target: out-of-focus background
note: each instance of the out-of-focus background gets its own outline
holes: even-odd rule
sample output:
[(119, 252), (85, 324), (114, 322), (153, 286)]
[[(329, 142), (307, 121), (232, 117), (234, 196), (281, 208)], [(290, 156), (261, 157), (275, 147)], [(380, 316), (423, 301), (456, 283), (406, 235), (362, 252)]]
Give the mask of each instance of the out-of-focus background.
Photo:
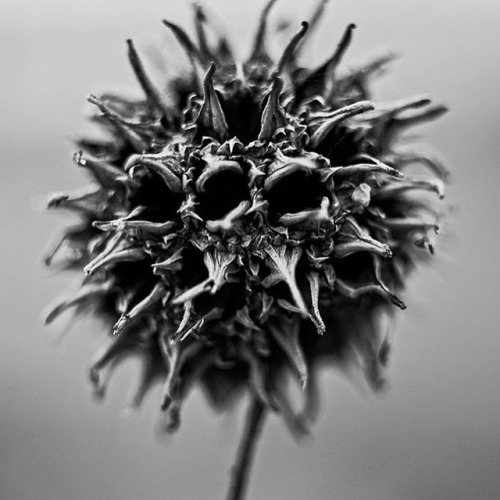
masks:
[[(500, 186), (500, 69), (498, 65), (500, 6), (496, 0), (337, 0), (332, 3), (308, 56), (317, 63), (334, 48), (347, 22), (357, 22), (356, 38), (344, 64), (354, 64), (379, 49), (392, 48), (404, 55), (377, 87), (383, 100), (426, 92), (451, 106), (449, 115), (423, 129), (429, 141), (448, 157), (455, 179), (447, 198), (455, 207), (451, 220), (451, 236), (444, 236), (433, 266), (415, 276), (405, 298), (410, 308), (400, 315), (391, 370), (392, 388), (379, 398), (330, 369), (322, 377), (323, 409), (311, 441), (297, 446), (276, 416), (269, 419), (259, 448), (248, 499), (439, 500), (495, 500), (500, 498), (500, 314), (499, 300)], [(91, 401), (85, 368), (104, 334), (93, 321), (76, 326), (57, 347), (40, 323), (41, 310), (72, 281), (70, 276), (53, 276), (41, 266), (41, 253), (51, 234), (67, 220), (39, 210), (47, 193), (79, 187), (83, 179), (70, 160), (72, 137), (81, 125), (79, 117), (86, 95), (114, 83), (136, 85), (126, 60), (125, 39), (132, 36), (146, 53), (159, 41), (175, 45), (159, 23), (165, 17), (183, 24), (191, 22), (189, 2), (165, 0), (3, 1), (0, 7), (1, 98), (0, 257), (0, 499), (7, 500), (222, 499), (241, 424), (242, 407), (232, 416), (216, 416), (207, 407), (200, 392), (195, 391), (187, 403), (180, 432), (171, 439), (158, 439), (154, 431), (158, 393), (153, 394), (137, 417), (124, 418), (120, 410), (131, 390), (135, 367), (131, 362), (118, 371), (104, 405)], [(239, 47), (248, 48), (262, 1), (207, 0)], [(273, 11), (270, 24), (274, 26), (281, 15), (298, 23), (308, 14), (314, 2), (280, 0)]]

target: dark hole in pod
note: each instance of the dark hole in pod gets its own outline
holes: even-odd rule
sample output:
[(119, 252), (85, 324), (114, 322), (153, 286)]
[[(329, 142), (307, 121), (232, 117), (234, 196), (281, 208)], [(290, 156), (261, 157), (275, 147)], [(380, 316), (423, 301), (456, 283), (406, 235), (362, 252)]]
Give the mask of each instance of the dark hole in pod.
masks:
[(288, 213), (296, 213), (305, 210), (319, 208), (323, 197), (328, 195), (328, 191), (323, 183), (313, 174), (308, 175), (302, 171), (297, 171), (287, 176), (278, 182), (267, 192), (266, 197), (269, 203), (269, 217), (272, 223), (276, 223), (281, 216)]
[(215, 220), (223, 218), (226, 214), (237, 206), (241, 201), (250, 200), (250, 195), (246, 177), (245, 175), (232, 171), (224, 171), (215, 174), (204, 183), (204, 191), (199, 193), (197, 197), (199, 204), (196, 212), (205, 220)]
[(248, 90), (244, 89), (237, 92), (225, 101), (221, 103), (223, 108), (224, 113), (228, 125), (230, 137), (237, 137), (242, 143), (248, 143), (256, 139), (260, 130), (260, 125), (261, 113), (259, 109), (259, 105)]
[(177, 212), (181, 204), (185, 197), (184, 193), (175, 193), (170, 190), (160, 176), (153, 172), (151, 172), (141, 179), (141, 184), (137, 191), (130, 197), (131, 209), (141, 205), (147, 209), (136, 218), (153, 222), (163, 222), (175, 220), (178, 216)]

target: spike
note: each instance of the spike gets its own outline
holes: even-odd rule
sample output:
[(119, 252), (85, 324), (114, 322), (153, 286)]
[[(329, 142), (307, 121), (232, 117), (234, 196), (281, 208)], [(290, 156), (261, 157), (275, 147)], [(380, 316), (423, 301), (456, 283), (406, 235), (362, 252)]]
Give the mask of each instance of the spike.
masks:
[(389, 246), (371, 237), (368, 231), (360, 227), (353, 217), (347, 217), (344, 222), (340, 235), (345, 239), (355, 241), (340, 243), (336, 245), (333, 253), (335, 257), (340, 258), (346, 257), (357, 251), (366, 251), (380, 255), (385, 258), (392, 258), (392, 252)]
[[(119, 362), (128, 354), (132, 351), (137, 350), (137, 346), (147, 344), (151, 341), (151, 332), (145, 329), (138, 331), (126, 332), (118, 337), (113, 337), (111, 341), (98, 352), (92, 363), (89, 371), (89, 375), (91, 382), (94, 387), (94, 395), (101, 398), (103, 397), (107, 384), (114, 369)], [(103, 380), (100, 372), (107, 366), (108, 368)]]
[(283, 389), (279, 387), (275, 383), (276, 387), (274, 388), (273, 395), (278, 407), (278, 411), (283, 418), (286, 425), (294, 437), (294, 438), (298, 440), (306, 438), (310, 434), (310, 430), (308, 426), (308, 422), (295, 412), (288, 398)]
[(165, 360), (168, 365), (168, 373), (165, 381), (163, 387), (161, 401), (162, 401), (161, 410), (165, 411), (171, 403), (173, 399), (173, 389), (178, 380), (179, 371), (181, 367), (180, 350), (179, 345), (173, 341), (173, 340), (162, 335), (160, 342), (161, 351)]
[(212, 252), (206, 252), (204, 255), (204, 262), (210, 276), (200, 283), (189, 289), (178, 296), (172, 301), (172, 305), (184, 303), (192, 300), (201, 294), (209, 292), (214, 295), (225, 283), (230, 281), (230, 274), (236, 270), (231, 265), (236, 258), (236, 254), (231, 254), (214, 249)]
[(236, 312), (235, 319), (242, 325), (249, 330), (258, 332), (263, 330), (259, 327), (261, 326), (256, 325), (252, 318), (251, 319), (248, 307), (249, 306), (245, 306)]
[(247, 62), (257, 62), (268, 63), (270, 59), (266, 49), (266, 41), (267, 21), (269, 13), (274, 4), (275, 4), (276, 0), (269, 0), (263, 10), (260, 17), (258, 29), (254, 40), (253, 49), (249, 58)]
[(272, 286), (278, 282), (283, 281), (287, 284), (293, 299), (298, 308), (306, 318), (309, 314), (295, 279), (295, 272), (297, 264), (302, 254), (302, 248), (297, 246), (288, 248), (285, 244), (275, 249), (272, 245), (265, 248), (265, 252), (269, 256), (270, 260), (266, 262), (271, 269), (271, 274), (262, 281), (262, 285), (266, 288)]
[(181, 379), (180, 374), (181, 369), (195, 359), (201, 357), (203, 346), (197, 343), (193, 343), (181, 349), (172, 339), (166, 338), (162, 338), (160, 342), (161, 351), (168, 366), (169, 371), (163, 387), (163, 394), (161, 407), (162, 411), (167, 411), (175, 401), (181, 394), (179, 389), (185, 378)]
[[(284, 324), (277, 324), (273, 322), (268, 323), (269, 332), (280, 346), (289, 359), (298, 376), (302, 389), (307, 388), (308, 376), (308, 369), (304, 354), (300, 345), (299, 335), (300, 333), (300, 321), (297, 317), (293, 317)], [(285, 323), (285, 317), (281, 320)]]
[(403, 310), (407, 308), (405, 302), (400, 299), (396, 294), (391, 291), (383, 281), (381, 276), (382, 268), (381, 260), (377, 256), (373, 256), (374, 272), (375, 278), (380, 286), (386, 294), (391, 302), (398, 307)]
[(416, 109), (427, 106), (432, 103), (430, 99), (427, 95), (421, 95), (403, 99), (387, 103), (377, 104), (374, 111), (367, 116), (368, 119), (377, 119), (389, 117), (393, 117), (398, 114), (411, 109)]
[(88, 264), (84, 267), (84, 271), (87, 276), (90, 276), (103, 267), (123, 262), (136, 262), (145, 259), (147, 256), (143, 249), (138, 247), (133, 248), (125, 248), (109, 254), (104, 257), (100, 254)]
[(183, 316), (174, 337), (175, 342), (179, 334), (182, 335), (186, 331), (186, 327), (190, 324), (191, 317), (195, 314), (193, 305), (192, 301), (186, 301), (183, 305)]
[(123, 183), (124, 184), (130, 184), (134, 182), (129, 178), (124, 171), (116, 167), (105, 161), (88, 157), (84, 157), (82, 151), (79, 151), (74, 154), (73, 159), (76, 164), (87, 169), (91, 173), (94, 178), (103, 188), (112, 189), (117, 187), (117, 184)]
[(200, 133), (212, 136), (222, 142), (228, 137), (228, 127), (219, 97), (214, 87), (213, 78), (216, 68), (215, 64), (212, 63), (205, 76), (203, 84), (204, 88), (204, 101), (201, 109), (195, 123), (202, 129)]
[(319, 414), (320, 406), (320, 399), (317, 370), (314, 364), (310, 366), (310, 370), (308, 384), (305, 391), (305, 398), (304, 407), (299, 416), (300, 421), (304, 422), (306, 429), (310, 423), (311, 424), (315, 422)]
[(386, 65), (397, 59), (398, 55), (394, 53), (386, 53), (372, 59), (370, 62), (366, 63), (358, 68), (352, 70), (345, 76), (338, 81), (339, 86), (346, 86), (350, 82), (354, 81), (365, 80), (375, 75), (384, 71)]
[(377, 254), (385, 258), (392, 258), (392, 252), (389, 246), (372, 239), (372, 242), (360, 240), (336, 244), (333, 253), (333, 257), (341, 259), (358, 252), (368, 252)]
[(346, 284), (342, 279), (336, 278), (336, 287), (338, 292), (352, 299), (356, 299), (365, 294), (370, 293), (375, 293), (384, 297), (391, 301), (395, 305), (402, 309), (406, 309), (406, 305), (394, 294), (383, 287), (379, 285), (373, 284), (365, 285), (355, 288)]
[(424, 221), (418, 218), (386, 218), (382, 220), (382, 224), (386, 227), (392, 230), (399, 231), (403, 231), (424, 230), (433, 229), (436, 233), (439, 231), (439, 227), (436, 223), (432, 223)]
[(276, 67), (275, 73), (281, 73), (285, 67), (290, 61), (294, 53), (298, 46), (305, 36), (307, 32), (309, 27), (308, 23), (304, 21), (300, 30), (294, 35), (285, 49)]
[(324, 118), (319, 126), (310, 137), (310, 146), (313, 148), (317, 148), (320, 143), (324, 141), (333, 128), (346, 119), (365, 112), (374, 109), (374, 105), (369, 101), (360, 101), (360, 102), (340, 108), (331, 114), (328, 118)]
[(98, 107), (103, 117), (109, 121), (123, 137), (133, 147), (135, 151), (140, 153), (146, 150), (148, 147), (147, 143), (139, 135), (133, 128), (136, 124), (129, 123), (103, 103), (100, 99), (93, 95), (89, 95), (87, 100)]
[(181, 160), (181, 156), (180, 155), (169, 152), (162, 151), (162, 152), (155, 154), (154, 153), (148, 154), (133, 154), (127, 157), (124, 163), (124, 167), (123, 168), (126, 173), (133, 169), (133, 167), (145, 160), (149, 160), (167, 164), (173, 167), (173, 166), (178, 165)]
[(318, 301), (319, 301), (319, 292), (320, 286), (319, 273), (316, 271), (312, 271), (307, 274), (307, 278), (309, 282), (310, 286), (311, 303), (313, 311), (311, 314), (311, 318), (317, 330), (318, 334), (322, 335), (325, 333), (326, 329), (325, 325), (320, 313)]
[(317, 5), (313, 13), (310, 18), (309, 25), (309, 29), (311, 33), (316, 29), (324, 13), (326, 6), (329, 1), (330, 0), (318, 0)]
[(180, 423), (180, 412), (182, 403), (186, 398), (193, 385), (214, 362), (218, 353), (212, 350), (200, 355), (198, 360), (190, 366), (188, 370), (183, 370), (183, 376), (178, 381), (171, 399), (167, 404), (165, 409), (167, 422), (165, 429), (167, 433), (172, 433), (178, 430)]
[(384, 173), (395, 177), (402, 178), (403, 174), (397, 170), (389, 166), (379, 162), (380, 163), (361, 163), (352, 165), (332, 167), (324, 169), (319, 172), (324, 183), (330, 176), (340, 177), (348, 177), (372, 172), (377, 173)]
[(149, 341), (141, 353), (142, 355), (141, 372), (139, 376), (139, 383), (129, 403), (125, 409), (125, 415), (130, 414), (139, 408), (148, 392), (152, 389), (157, 379), (164, 375), (162, 354), (156, 342)]
[(346, 29), (333, 55), (324, 63), (321, 66), (309, 73), (299, 85), (303, 92), (309, 87), (319, 87), (316, 91), (310, 92), (311, 95), (316, 94), (324, 95), (329, 93), (331, 90), (328, 79), (333, 80), (332, 76), (336, 68), (340, 63), (351, 41), (353, 31), (357, 26), (354, 24), (349, 24)]
[(173, 299), (172, 304), (175, 305), (190, 302), (195, 298), (202, 294), (210, 291), (212, 285), (212, 281), (209, 277), (203, 281), (197, 284), (191, 288), (185, 291)]
[(178, 270), (181, 268), (182, 254), (183, 249), (180, 248), (174, 252), (171, 256), (164, 260), (160, 262), (153, 264), (152, 268), (156, 269), (158, 268), (164, 270)]
[(262, 306), (261, 311), (258, 317), (258, 320), (262, 322), (267, 321), (269, 315), (274, 301), (274, 298), (270, 295), (263, 291), (262, 296)]
[(274, 132), (278, 129), (286, 126), (287, 122), (285, 117), (285, 113), (279, 102), (279, 98), (283, 87), (283, 82), (279, 77), (275, 77), (270, 91), (264, 99), (264, 108), (261, 120), (261, 128), (258, 136), (258, 140), (263, 141), (271, 139)]
[(356, 29), (356, 24), (350, 23), (346, 28), (342, 37), (335, 51), (328, 61), (325, 63), (328, 73), (331, 73), (337, 68), (341, 61), (351, 42), (354, 29)]
[(278, 409), (276, 404), (266, 386), (266, 365), (261, 361), (259, 357), (245, 342), (240, 342), (240, 351), (243, 357), (248, 363), (250, 370), (250, 380), (251, 386), (257, 397), (261, 400), (263, 404), (275, 411)]
[(444, 105), (433, 105), (426, 108), (418, 112), (413, 113), (412, 115), (404, 118), (399, 118), (395, 120), (394, 125), (399, 130), (406, 128), (411, 127), (434, 120), (439, 118), (448, 111), (448, 107)]
[(115, 219), (117, 220), (105, 221), (95, 221), (91, 224), (97, 228), (104, 231), (139, 231), (157, 236), (162, 236), (170, 233), (172, 229), (176, 226), (176, 223), (172, 221), (168, 221), (163, 223), (156, 223), (144, 220), (132, 220), (128, 221), (123, 219)]
[(441, 200), (444, 196), (444, 183), (440, 180), (407, 179), (404, 181), (385, 185), (377, 189), (372, 196), (378, 200), (382, 200), (411, 190), (420, 189), (431, 191), (436, 193)]
[(151, 170), (160, 176), (170, 190), (177, 193), (182, 192), (182, 185), (181, 180), (166, 163), (149, 159), (143, 155), (133, 155), (133, 158), (130, 158), (128, 162), (128, 167), (132, 169), (131, 165), (140, 165), (145, 167), (146, 169)]
[(70, 298), (62, 300), (55, 305), (51, 307), (48, 313), (46, 313), (44, 321), (45, 325), (47, 325), (51, 323), (65, 311), (70, 308), (78, 306), (87, 300), (100, 297), (109, 293), (112, 287), (111, 283), (107, 282), (97, 284), (87, 285), (79, 290), (77, 294)]
[(214, 56), (211, 51), (208, 44), (205, 30), (204, 25), (206, 22), (206, 16), (204, 11), (201, 5), (197, 2), (193, 2), (192, 6), (194, 10), (194, 15), (195, 27), (198, 40), (198, 45), (200, 49), (200, 54), (203, 59), (207, 61), (214, 61)]
[(379, 306), (371, 313), (371, 321), (368, 321), (368, 327), (369, 331), (362, 335), (359, 341), (358, 349), (363, 362), (363, 368), (366, 379), (371, 386), (373, 390), (380, 391), (386, 387), (386, 380), (384, 370), (387, 363), (387, 359), (390, 348), (390, 344), (388, 336), (388, 325), (387, 318), (389, 314), (385, 307)]
[[(207, 322), (214, 321), (219, 319), (223, 316), (224, 310), (219, 307), (215, 307), (209, 311), (209, 312), (187, 324), (181, 329), (179, 328), (175, 335), (174, 340), (175, 342), (180, 341), (184, 341), (189, 335), (193, 334), (202, 329)], [(186, 314), (186, 308), (185, 311)], [(183, 320), (184, 323), (184, 317)]]
[(386, 161), (402, 166), (405, 166), (409, 164), (417, 163), (425, 165), (441, 179), (445, 182), (450, 176), (450, 172), (444, 161), (437, 152), (428, 146), (427, 146), (425, 151), (404, 151), (396, 152), (387, 157)]
[(201, 54), (189, 37), (185, 31), (178, 25), (163, 19), (163, 24), (170, 29), (192, 62), (196, 61), (203, 65), (205, 61)]
[(56, 194), (51, 196), (47, 204), (49, 209), (58, 208), (62, 208), (78, 212), (82, 212), (93, 217), (103, 217), (110, 209), (110, 203), (111, 193), (102, 189), (92, 190), (88, 189), (67, 194)]
[[(123, 411), (123, 416), (128, 416), (135, 413), (139, 408), (147, 395), (154, 385), (157, 379), (161, 377), (162, 373), (158, 366), (157, 361), (154, 357), (157, 352), (153, 352), (143, 356), (139, 378), (139, 382), (131, 399)], [(154, 351), (157, 351), (156, 346)]]
[(66, 241), (72, 243), (71, 248), (78, 251), (78, 246), (85, 248), (89, 233), (88, 227), (81, 225), (74, 225), (66, 228), (60, 233), (55, 236), (54, 237), (43, 254), (43, 260), (46, 266), (50, 266), (52, 264), (53, 260)]
[(231, 281), (230, 274), (236, 270), (230, 265), (236, 260), (236, 255), (215, 250), (212, 252), (206, 252), (204, 258), (205, 266), (207, 267), (212, 284), (210, 293), (214, 294), (227, 282)]
[(163, 283), (160, 281), (154, 286), (149, 294), (135, 306), (131, 311), (126, 313), (120, 317), (113, 327), (113, 335), (117, 335), (123, 331), (127, 327), (136, 320), (150, 308), (161, 300), (166, 298), (166, 292)]
[(151, 107), (156, 109), (162, 113), (167, 119), (172, 111), (168, 109), (159, 91), (146, 72), (143, 64), (139, 56), (132, 40), (128, 38), (127, 42), (128, 50), (128, 57), (136, 77), (144, 92)]

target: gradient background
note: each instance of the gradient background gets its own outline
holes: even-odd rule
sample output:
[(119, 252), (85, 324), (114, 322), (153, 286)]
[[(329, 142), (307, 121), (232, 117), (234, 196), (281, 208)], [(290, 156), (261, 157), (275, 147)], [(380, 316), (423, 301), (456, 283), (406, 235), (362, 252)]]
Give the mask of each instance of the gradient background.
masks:
[[(346, 23), (353, 21), (359, 24), (347, 65), (379, 47), (392, 47), (405, 55), (379, 87), (382, 99), (426, 92), (450, 105), (452, 113), (424, 130), (431, 143), (447, 156), (455, 174), (448, 199), (458, 207), (450, 224), (454, 237), (444, 237), (434, 267), (415, 276), (405, 297), (410, 309), (400, 316), (391, 370), (392, 390), (377, 398), (331, 369), (322, 376), (323, 410), (312, 439), (303, 445), (295, 444), (277, 417), (270, 417), (258, 453), (248, 499), (281, 500), (365, 500), (495, 500), (500, 498), (500, 392), (499, 221), (500, 87), (499, 48), (500, 6), (497, 0), (334, 0), (319, 34), (312, 44), (311, 58), (318, 60), (335, 46)], [(177, 1), (87, 0), (83, 2), (52, 0), (37, 2), (3, 0), (0, 9), (0, 51), (2, 63), (0, 124), (2, 169), (0, 184), (1, 249), (0, 268), (0, 499), (7, 500), (222, 499), (241, 424), (242, 407), (232, 416), (215, 416), (196, 390), (186, 404), (181, 432), (169, 440), (158, 440), (153, 431), (159, 392), (153, 394), (137, 417), (121, 418), (121, 411), (135, 377), (133, 362), (119, 369), (103, 406), (91, 401), (85, 375), (88, 361), (100, 342), (99, 326), (91, 321), (78, 325), (57, 349), (40, 324), (40, 310), (72, 280), (67, 276), (53, 276), (41, 267), (40, 254), (53, 231), (68, 219), (39, 211), (45, 194), (82, 185), (82, 177), (70, 161), (70, 137), (80, 126), (79, 118), (86, 94), (103, 88), (100, 82), (135, 83), (126, 61), (125, 38), (134, 37), (141, 49), (166, 36), (159, 21), (165, 17), (181, 23), (188, 22), (188, 2)], [(206, 0), (227, 24), (236, 43), (247, 48), (262, 1)], [(273, 23), (281, 12), (291, 17), (307, 13), (298, 0), (281, 0), (273, 11)]]

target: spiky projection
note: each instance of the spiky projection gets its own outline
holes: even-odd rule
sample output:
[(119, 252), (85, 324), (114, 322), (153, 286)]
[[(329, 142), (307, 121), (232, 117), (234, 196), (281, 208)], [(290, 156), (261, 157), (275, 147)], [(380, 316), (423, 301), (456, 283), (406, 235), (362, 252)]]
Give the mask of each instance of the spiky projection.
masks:
[[(48, 323), (66, 310), (94, 313), (111, 321), (109, 342), (95, 359), (89, 373), (97, 395), (103, 395), (112, 370), (125, 358), (136, 355), (144, 362), (132, 406), (138, 406), (154, 383), (163, 382), (162, 408), (168, 432), (179, 426), (181, 406), (193, 385), (200, 383), (213, 407), (223, 410), (248, 389), (264, 407), (280, 413), (294, 432), (304, 433), (317, 408), (316, 368), (321, 360), (358, 363), (375, 389), (383, 385), (390, 340), (383, 320), (405, 304), (398, 296), (413, 265), (433, 248), (430, 233), (438, 228), (426, 190), (442, 196), (445, 170), (433, 157), (397, 148), (399, 138), (408, 128), (439, 116), (446, 110), (423, 96), (379, 105), (371, 102), (370, 79), (382, 72), (391, 57), (383, 57), (341, 75), (338, 70), (355, 28), (349, 24), (330, 58), (313, 70), (300, 64), (300, 48), (321, 15), (323, 0), (308, 25), (305, 21), (276, 60), (267, 51), (266, 32), (271, 0), (262, 14), (250, 56), (242, 62), (235, 60), (228, 40), (212, 30), (202, 9), (195, 5), (196, 43), (175, 23), (164, 21), (190, 59), (192, 71), (167, 81), (165, 89), (152, 81), (132, 41), (128, 41), (128, 56), (145, 98), (135, 100), (112, 94), (88, 97), (96, 112), (90, 119), (102, 129), (102, 138), (81, 138), (74, 160), (95, 182), (83, 192), (53, 196), (48, 206), (78, 213), (80, 223), (68, 229), (46, 259), (83, 272), (80, 292), (58, 304), (47, 316)], [(287, 392), (285, 380), (293, 372), (305, 392), (305, 405), (296, 413)], [(409, 166), (419, 165), (431, 176), (422, 178), (405, 175)], [(209, 34), (218, 41), (209, 44)]]

